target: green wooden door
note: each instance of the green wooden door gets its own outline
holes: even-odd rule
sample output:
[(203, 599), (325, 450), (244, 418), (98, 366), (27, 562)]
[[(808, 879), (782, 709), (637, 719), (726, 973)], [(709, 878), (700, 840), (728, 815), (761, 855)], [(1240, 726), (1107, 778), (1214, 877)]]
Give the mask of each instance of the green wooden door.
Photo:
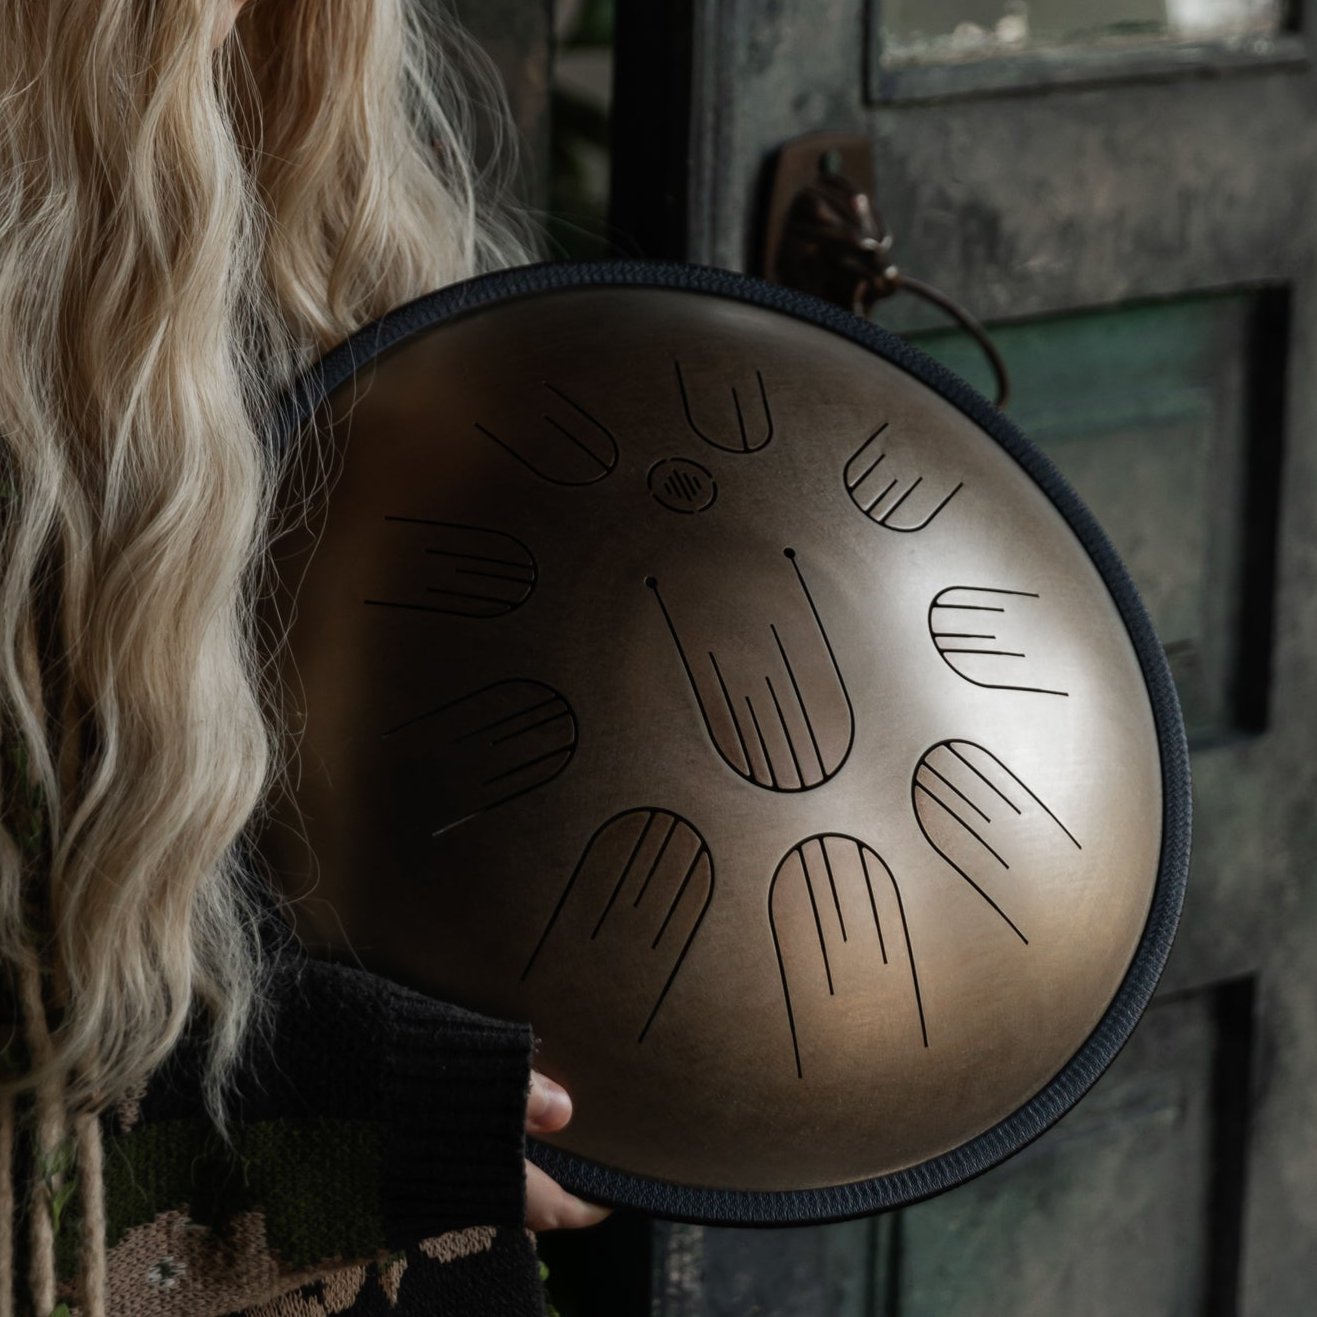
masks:
[[(783, 141), (824, 128), (866, 134), (872, 144), (879, 205), (896, 235), (898, 264), (966, 303), (992, 324), (1017, 381), (1013, 417), (1066, 471), (1115, 538), (1147, 599), (1181, 685), (1194, 753), (1197, 840), (1181, 939), (1156, 1002), (1108, 1076), (1052, 1133), (1006, 1165), (940, 1198), (882, 1219), (792, 1231), (741, 1231), (620, 1221), (573, 1254), (586, 1280), (571, 1300), (582, 1312), (697, 1317), (816, 1315), (905, 1317), (1282, 1315), (1312, 1312), (1317, 1253), (1317, 761), (1308, 749), (1317, 713), (1317, 320), (1311, 197), (1317, 121), (1304, 21), (1317, 6), (1195, 0), (679, 0), (617, 7), (613, 177), (615, 233), (623, 249), (754, 271), (767, 166)], [(984, 384), (973, 349), (915, 304), (881, 303), (877, 317)]]
[[(754, 270), (766, 166), (784, 140), (824, 128), (865, 134), (872, 143), (879, 203), (896, 235), (899, 264), (968, 304), (992, 324), (1017, 382), (1012, 415), (1063, 467), (1112, 533), (1140, 583), (1178, 675), (1194, 748), (1197, 840), (1181, 937), (1157, 1001), (1106, 1078), (1056, 1129), (1012, 1161), (946, 1196), (884, 1218), (789, 1232), (669, 1226), (622, 1213), (599, 1231), (543, 1241), (563, 1317), (1014, 1317), (1018, 1314), (1298, 1317), (1317, 1303), (1317, 873), (1317, 763), (1307, 749), (1317, 709), (1317, 302), (1312, 207), (1317, 97), (1305, 33), (1317, 19), (1317, 4), (1222, 0), (630, 0), (616, 8), (612, 240), (617, 250)], [(529, 141), (527, 195), (544, 196), (550, 27), (548, 0), (464, 0), (460, 10), (500, 61)], [(986, 387), (974, 350), (915, 306), (889, 301), (878, 316)]]

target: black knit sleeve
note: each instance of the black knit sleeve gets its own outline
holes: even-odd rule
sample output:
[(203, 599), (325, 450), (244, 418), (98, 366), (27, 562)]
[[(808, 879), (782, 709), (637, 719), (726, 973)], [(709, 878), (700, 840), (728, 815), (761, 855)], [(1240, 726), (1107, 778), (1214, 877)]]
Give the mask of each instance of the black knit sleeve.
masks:
[[(270, 1009), (264, 1025), (253, 1031), (231, 1103), (233, 1125), (243, 1135), (252, 1129), (272, 1130), (272, 1146), (290, 1147), (317, 1131), (341, 1131), (345, 1172), (336, 1181), (348, 1192), (372, 1196), (382, 1247), (400, 1248), (445, 1231), (476, 1225), (521, 1227), (525, 1220), (524, 1124), (533, 1042), (530, 1025), (491, 1019), (429, 998), (374, 975), (284, 949), (269, 980)], [(144, 1126), (197, 1118), (201, 1053), (192, 1043), (182, 1046), (142, 1100), (140, 1116)], [(307, 1156), (334, 1156), (332, 1138), (320, 1144), (304, 1144)], [(301, 1209), (314, 1215), (314, 1202)]]

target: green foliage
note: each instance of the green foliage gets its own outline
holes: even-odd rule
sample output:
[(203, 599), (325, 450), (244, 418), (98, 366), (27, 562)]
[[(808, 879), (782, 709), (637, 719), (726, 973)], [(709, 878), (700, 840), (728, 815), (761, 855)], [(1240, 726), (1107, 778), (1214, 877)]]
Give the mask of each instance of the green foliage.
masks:
[(77, 1187), (77, 1181), (75, 1177), (71, 1177), (51, 1193), (50, 1206), (53, 1230), (57, 1237), (60, 1232), (64, 1209), (76, 1191)]
[[(75, 1204), (80, 1182), (76, 1174), (77, 1161), (76, 1144), (70, 1135), (50, 1151), (38, 1153), (36, 1161), (40, 1182), (41, 1199), (50, 1218), (58, 1275), (71, 1275), (77, 1250), (77, 1228), (72, 1219), (71, 1206)], [(63, 1310), (58, 1306), (50, 1316), (55, 1317)]]
[(567, 35), (567, 42), (574, 45), (608, 45), (612, 43), (614, 22), (614, 0), (587, 0), (573, 28)]
[(561, 1317), (554, 1305), (548, 1293), (547, 1286), (549, 1271), (547, 1264), (540, 1260), (539, 1265), (541, 1282), (545, 1285), (545, 1291), (546, 1311), (547, 1317)]

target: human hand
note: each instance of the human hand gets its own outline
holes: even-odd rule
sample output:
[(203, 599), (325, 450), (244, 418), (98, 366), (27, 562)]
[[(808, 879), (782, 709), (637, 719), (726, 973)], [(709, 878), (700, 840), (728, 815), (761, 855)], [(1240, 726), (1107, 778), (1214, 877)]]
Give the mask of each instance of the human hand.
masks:
[[(586, 1227), (597, 1224), (610, 1214), (610, 1209), (586, 1202), (571, 1195), (541, 1169), (526, 1161), (526, 1181), (527, 1227), (536, 1232), (553, 1229)], [(563, 1088), (539, 1073), (532, 1071), (530, 1092), (527, 1106), (526, 1129), (529, 1134), (553, 1133), (564, 1128), (571, 1118), (572, 1108), (570, 1098)]]

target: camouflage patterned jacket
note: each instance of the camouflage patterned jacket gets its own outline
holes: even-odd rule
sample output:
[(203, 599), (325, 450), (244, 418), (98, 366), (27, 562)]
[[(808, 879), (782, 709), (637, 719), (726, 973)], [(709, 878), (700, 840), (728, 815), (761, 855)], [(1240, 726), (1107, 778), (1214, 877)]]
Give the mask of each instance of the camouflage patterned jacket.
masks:
[[(271, 1027), (252, 1048), (237, 1095), (231, 1140), (222, 1141), (201, 1111), (195, 1049), (185, 1044), (142, 1097), (106, 1115), (102, 1127), (110, 1313), (117, 1317), (309, 1317), (320, 1314), (390, 1314), (394, 1317), (543, 1317), (545, 1303), (533, 1238), (524, 1228), (523, 1124), (533, 1041), (529, 1026), (494, 1021), (432, 1000), (371, 975), (292, 954), (281, 956)], [(59, 1234), (60, 1268), (75, 1317), (79, 1202), (75, 1194)]]

